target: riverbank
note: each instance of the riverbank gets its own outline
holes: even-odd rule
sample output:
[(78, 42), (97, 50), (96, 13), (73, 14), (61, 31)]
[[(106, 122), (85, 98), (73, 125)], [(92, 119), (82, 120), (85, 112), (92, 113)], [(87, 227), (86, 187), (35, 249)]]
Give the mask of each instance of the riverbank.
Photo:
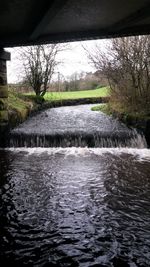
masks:
[(115, 108), (111, 105), (107, 104), (103, 105), (97, 105), (93, 107), (92, 108), (93, 111), (101, 111), (108, 115), (112, 115), (113, 117), (117, 118), (124, 123), (129, 127), (133, 127), (135, 128), (144, 134), (145, 137), (149, 148), (150, 146), (150, 115), (140, 112), (140, 111), (136, 113), (130, 113), (124, 110), (119, 109)]
[(100, 88), (95, 90), (81, 91), (73, 92), (51, 93), (47, 93), (45, 97), (43, 99), (32, 94), (21, 94), (17, 92), (14, 90), (9, 90), (8, 104), (9, 120), (9, 127), (12, 128), (16, 127), (19, 124), (23, 122), (30, 116), (34, 115), (40, 111), (50, 108), (55, 107), (67, 106), (84, 104), (88, 104), (92, 103), (93, 104), (104, 103), (108, 102), (109, 97), (108, 94), (108, 90), (105, 86), (104, 88)]

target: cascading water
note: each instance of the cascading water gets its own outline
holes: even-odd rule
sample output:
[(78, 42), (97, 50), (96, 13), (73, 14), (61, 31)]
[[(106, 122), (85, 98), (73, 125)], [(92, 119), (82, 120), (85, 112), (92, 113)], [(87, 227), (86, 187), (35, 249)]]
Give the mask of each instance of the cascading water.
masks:
[(7, 266), (22, 267), (26, 266), (37, 267), (150, 267), (150, 229), (149, 225), (150, 217), (150, 150), (145, 148), (146, 144), (145, 138), (135, 130), (130, 129), (112, 118), (101, 113), (91, 111), (89, 106), (67, 107), (48, 110), (28, 120), (11, 132), (10, 148), (0, 149), (0, 262), (2, 267)]
[(40, 114), (33, 118), (31, 118), (20, 126), (11, 132), (9, 144), (7, 144), (11, 147), (74, 147), (121, 147), (144, 148), (146, 147), (146, 142), (144, 136), (136, 131), (128, 128), (123, 124), (112, 118), (102, 113), (90, 111), (91, 105), (82, 105), (84, 106), (68, 107), (64, 107), (53, 109), (48, 110)]
[(144, 136), (136, 131), (137, 130), (130, 130), (126, 132), (121, 132), (109, 135), (109, 133), (102, 133), (96, 132), (92, 134), (87, 134), (80, 132), (72, 134), (68, 133), (64, 134), (44, 135), (33, 134), (13, 133), (11, 135), (9, 143), (9, 147), (109, 147), (124, 147), (139, 148), (143, 148), (147, 147), (146, 141)]

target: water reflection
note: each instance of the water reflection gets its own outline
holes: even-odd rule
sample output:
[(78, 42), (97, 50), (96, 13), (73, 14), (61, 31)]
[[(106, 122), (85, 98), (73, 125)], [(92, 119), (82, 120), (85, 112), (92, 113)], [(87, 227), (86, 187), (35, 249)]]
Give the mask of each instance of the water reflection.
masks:
[[(150, 228), (149, 224), (150, 212), (150, 152), (147, 150), (137, 150), (83, 149), (69, 149), (33, 149), (5, 151), (0, 150), (0, 156), (3, 160), (0, 163), (0, 180), (1, 184), (0, 191), (0, 201), (1, 205), (0, 212), (0, 225), (1, 229), (0, 238), (1, 245), (0, 258), (3, 267), (4, 264), (19, 266), (79, 266), (83, 267), (102, 266), (118, 267), (123, 266), (142, 266), (148, 267), (150, 260)], [(146, 154), (141, 158), (142, 152)]]

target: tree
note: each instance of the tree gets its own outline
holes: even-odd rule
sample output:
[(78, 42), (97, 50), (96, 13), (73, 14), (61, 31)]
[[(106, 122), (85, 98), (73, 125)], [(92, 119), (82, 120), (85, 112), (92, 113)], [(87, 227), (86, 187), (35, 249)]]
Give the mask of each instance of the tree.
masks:
[(28, 82), (35, 92), (37, 96), (44, 96), (47, 90), (48, 84), (49, 84), (52, 77), (57, 66), (61, 63), (58, 59), (58, 57), (59, 53), (69, 48), (67, 44), (50, 44), (48, 45), (43, 45), (24, 47), (21, 48), (19, 53), (23, 64), (25, 74), (25, 78)]
[(91, 63), (95, 66), (96, 70), (100, 70), (107, 78), (111, 89), (111, 93), (112, 99), (115, 99), (119, 104), (132, 108), (133, 111), (138, 111), (139, 107), (145, 110), (150, 110), (150, 36), (135, 36), (133, 37), (128, 37), (112, 39), (107, 46), (105, 50), (98, 46), (98, 45), (94, 47), (93, 52), (89, 51), (85, 48), (86, 52)]

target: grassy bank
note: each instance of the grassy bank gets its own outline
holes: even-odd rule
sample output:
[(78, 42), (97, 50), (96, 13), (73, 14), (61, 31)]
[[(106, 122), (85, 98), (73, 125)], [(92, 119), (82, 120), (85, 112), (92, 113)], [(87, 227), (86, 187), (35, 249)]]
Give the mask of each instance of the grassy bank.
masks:
[(150, 114), (147, 113), (142, 110), (140, 110), (136, 112), (134, 110), (134, 112), (128, 108), (127, 109), (119, 106), (119, 105), (113, 103), (106, 103), (108, 104), (98, 105), (97, 105), (93, 107), (92, 108), (93, 111), (100, 111), (105, 113), (109, 115), (113, 115), (113, 116), (117, 117), (123, 121), (129, 124), (130, 124), (131, 121), (131, 125), (133, 121), (148, 120), (150, 119)]
[(63, 105), (73, 105), (78, 103), (79, 104), (90, 103), (90, 101), (94, 103), (98, 99), (107, 97), (109, 94), (109, 90), (105, 87), (94, 90), (81, 91), (71, 92), (63, 92), (59, 93), (57, 92), (49, 93), (49, 92), (44, 96), (44, 100), (43, 102), (41, 98), (34, 96), (36, 95), (32, 93), (28, 94), (23, 94), (19, 93), (14, 90), (13, 89), (9, 90), (8, 104), (9, 118), (10, 126), (13, 127), (24, 121), (28, 116), (39, 110), (52, 107)]
[(109, 104), (100, 104), (102, 105), (97, 105), (91, 108), (92, 111), (97, 111), (102, 112), (108, 115), (112, 115), (112, 112), (110, 108), (109, 109)]
[(18, 93), (11, 89), (10, 91), (9, 89), (8, 100), (8, 105), (9, 119), (9, 123), (11, 127), (13, 127), (22, 122), (27, 118), (31, 111), (32, 110), (35, 108), (36, 108), (37, 103), (36, 105), (35, 101), (28, 98), (24, 99), (22, 95)]
[(148, 147), (150, 147), (150, 114), (141, 110), (140, 110), (137, 112), (132, 112), (132, 110), (126, 109), (116, 104), (117, 105), (110, 104), (112, 103), (106, 103), (108, 104), (98, 105), (97, 105), (93, 107), (92, 108), (93, 111), (98, 111), (103, 112), (108, 115), (112, 115), (113, 117), (117, 118), (124, 123), (129, 127), (133, 127), (141, 131), (145, 136), (147, 143)]

